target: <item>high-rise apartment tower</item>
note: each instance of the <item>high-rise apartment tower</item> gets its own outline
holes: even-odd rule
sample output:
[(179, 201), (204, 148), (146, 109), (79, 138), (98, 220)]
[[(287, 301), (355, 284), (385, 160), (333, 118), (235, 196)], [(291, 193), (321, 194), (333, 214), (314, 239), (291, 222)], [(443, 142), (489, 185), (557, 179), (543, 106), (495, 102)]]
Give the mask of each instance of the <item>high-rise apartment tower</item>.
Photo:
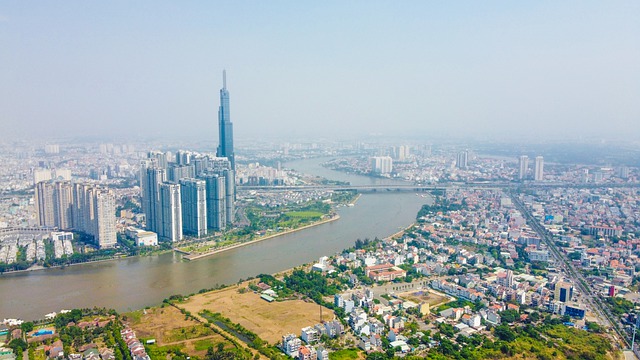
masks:
[(525, 155), (521, 155), (519, 159), (519, 180), (524, 180), (526, 177), (528, 169), (529, 158)]
[(543, 181), (544, 179), (544, 160), (542, 156), (537, 156), (535, 159), (534, 180), (537, 181)]

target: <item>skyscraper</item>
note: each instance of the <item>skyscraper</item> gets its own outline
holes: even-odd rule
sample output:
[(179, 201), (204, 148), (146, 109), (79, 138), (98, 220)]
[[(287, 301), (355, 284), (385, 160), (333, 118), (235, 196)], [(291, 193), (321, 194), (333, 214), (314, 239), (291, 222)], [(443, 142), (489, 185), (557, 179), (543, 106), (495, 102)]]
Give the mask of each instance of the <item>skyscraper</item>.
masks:
[(544, 177), (543, 170), (544, 164), (544, 160), (542, 156), (537, 156), (535, 159), (534, 180), (537, 181), (543, 181)]
[(223, 86), (220, 92), (220, 105), (218, 114), (219, 126), (219, 145), (217, 151), (217, 157), (227, 157), (231, 163), (231, 169), (235, 171), (235, 163), (233, 145), (233, 126), (230, 120), (229, 97), (229, 93), (226, 87), (226, 70), (223, 70)]
[(142, 203), (142, 208), (145, 213), (146, 225), (146, 229), (155, 232), (160, 232), (162, 224), (162, 217), (160, 199), (160, 185), (166, 181), (166, 170), (156, 167), (146, 168), (146, 175), (141, 179)]
[(468, 151), (462, 151), (457, 154), (456, 163), (456, 167), (460, 169), (467, 169), (468, 167)]
[(36, 201), (38, 208), (38, 221), (41, 226), (53, 226), (63, 229), (74, 229), (93, 236), (95, 243), (101, 248), (112, 247), (117, 243), (115, 211), (115, 194), (110, 190), (93, 185), (58, 181), (56, 182), (39, 182), (36, 187)]
[(204, 180), (190, 179), (180, 179), (182, 208), (182, 218), (184, 233), (200, 237), (207, 234), (207, 217), (206, 194), (206, 184)]
[(387, 156), (376, 156), (371, 158), (371, 162), (372, 172), (376, 174), (390, 174), (393, 169), (393, 161), (391, 157)]
[(207, 228), (218, 231), (223, 230), (226, 226), (226, 194), (225, 177), (214, 174), (208, 174), (204, 176), (206, 183), (206, 196), (207, 218)]
[(521, 155), (519, 159), (519, 179), (521, 180), (525, 179), (526, 175), (527, 175), (529, 158), (525, 155)]
[(158, 236), (163, 239), (175, 242), (183, 239), (182, 218), (181, 193), (179, 184), (165, 182), (165, 183), (160, 184), (160, 210), (161, 226), (158, 232)]

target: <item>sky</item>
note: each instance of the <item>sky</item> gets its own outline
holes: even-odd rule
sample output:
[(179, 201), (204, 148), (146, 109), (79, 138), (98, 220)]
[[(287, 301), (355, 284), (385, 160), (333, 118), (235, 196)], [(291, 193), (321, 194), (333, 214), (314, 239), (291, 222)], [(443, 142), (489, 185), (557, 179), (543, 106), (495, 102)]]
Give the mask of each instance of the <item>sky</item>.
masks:
[(59, 137), (178, 137), (217, 140), (217, 113), (223, 68), (227, 70), (231, 115), (236, 138), (283, 137), (318, 137), (341, 138), (363, 135), (396, 136), (512, 138), (640, 137), (640, 2), (636, 1), (145, 1), (6, 1), (0, 1), (0, 138)]

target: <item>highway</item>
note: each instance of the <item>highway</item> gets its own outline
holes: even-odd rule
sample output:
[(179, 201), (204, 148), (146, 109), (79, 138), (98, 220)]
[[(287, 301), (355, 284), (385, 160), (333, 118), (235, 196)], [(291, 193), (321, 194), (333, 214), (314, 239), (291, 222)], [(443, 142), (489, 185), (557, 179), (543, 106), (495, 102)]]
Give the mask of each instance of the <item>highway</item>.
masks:
[(570, 261), (565, 254), (558, 249), (552, 236), (547, 229), (542, 226), (538, 220), (531, 213), (515, 192), (511, 192), (510, 196), (514, 205), (524, 216), (531, 227), (545, 243), (551, 251), (558, 268), (562, 270), (569, 278), (582, 295), (585, 302), (596, 316), (599, 318), (601, 324), (609, 329), (613, 329), (617, 335), (613, 337), (622, 348), (629, 348), (629, 344), (624, 333), (621, 329), (619, 323), (606, 305), (603, 304), (598, 295), (592, 292), (582, 274), (573, 267)]

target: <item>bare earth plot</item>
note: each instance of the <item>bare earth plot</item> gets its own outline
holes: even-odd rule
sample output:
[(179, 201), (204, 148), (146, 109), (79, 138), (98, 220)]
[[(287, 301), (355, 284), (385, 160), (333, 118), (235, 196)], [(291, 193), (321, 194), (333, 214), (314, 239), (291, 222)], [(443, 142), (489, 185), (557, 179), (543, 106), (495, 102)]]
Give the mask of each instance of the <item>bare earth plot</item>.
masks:
[[(185, 302), (176, 305), (194, 314), (206, 309), (212, 312), (217, 312), (255, 333), (262, 339), (274, 344), (281, 340), (282, 335), (289, 333), (300, 334), (300, 329), (307, 326), (312, 326), (320, 322), (320, 306), (312, 302), (306, 302), (301, 300), (275, 301), (270, 303), (261, 299), (259, 294), (248, 291), (242, 294), (237, 290), (247, 287), (248, 281), (240, 285), (193, 296)], [(333, 311), (323, 307), (323, 318), (328, 321), (333, 319)]]
[(426, 290), (412, 290), (414, 291), (405, 292), (397, 295), (398, 297), (414, 302), (418, 304), (423, 303), (427, 303), (432, 306), (447, 302), (449, 298), (446, 296), (440, 295), (430, 291)]
[(199, 356), (204, 356), (208, 347), (221, 342), (225, 343), (227, 347), (234, 347), (221, 336), (206, 328), (201, 324), (193, 320), (185, 320), (185, 315), (175, 308), (170, 306), (167, 306), (162, 308), (158, 307), (124, 314), (127, 318), (126, 322), (135, 331), (137, 336), (141, 339), (147, 339), (154, 338), (159, 346), (172, 345), (179, 345), (189, 354)]

